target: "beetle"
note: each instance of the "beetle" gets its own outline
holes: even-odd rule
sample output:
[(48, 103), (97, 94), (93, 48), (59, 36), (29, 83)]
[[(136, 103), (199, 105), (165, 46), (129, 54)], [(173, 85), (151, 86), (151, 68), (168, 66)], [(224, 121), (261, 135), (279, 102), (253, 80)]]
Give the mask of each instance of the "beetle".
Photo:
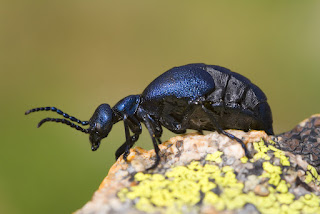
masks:
[[(82, 121), (61, 111), (54, 107), (42, 107), (29, 110), (25, 112), (26, 115), (32, 112), (43, 111), (52, 111), (61, 115), (67, 119), (59, 118), (45, 118), (39, 122), (38, 127), (47, 122), (56, 122), (65, 124), (89, 135), (92, 151), (98, 150), (102, 139), (107, 137), (114, 124), (123, 120), (126, 140), (117, 150), (115, 154), (116, 159), (123, 154), (123, 158), (126, 160), (130, 149), (138, 139), (142, 131), (141, 123), (145, 125), (151, 137), (156, 156), (155, 163), (148, 169), (154, 169), (159, 163), (160, 159), (158, 143), (161, 144), (162, 126), (177, 134), (184, 134), (187, 129), (198, 130), (201, 134), (203, 130), (212, 131), (216, 131), (230, 138), (239, 142), (244, 150), (247, 157), (251, 156), (242, 140), (225, 131), (227, 129), (237, 129), (245, 131), (253, 130), (264, 130), (268, 135), (273, 135), (272, 118), (272, 114), (265, 95), (259, 87), (254, 84), (247, 78), (226, 68), (215, 65), (208, 65), (200, 63), (195, 63), (173, 68), (165, 72), (150, 83), (140, 95), (130, 95), (122, 99), (111, 108), (110, 105), (104, 103), (98, 106), (93, 115), (89, 121)], [(90, 127), (84, 128), (75, 123)]]

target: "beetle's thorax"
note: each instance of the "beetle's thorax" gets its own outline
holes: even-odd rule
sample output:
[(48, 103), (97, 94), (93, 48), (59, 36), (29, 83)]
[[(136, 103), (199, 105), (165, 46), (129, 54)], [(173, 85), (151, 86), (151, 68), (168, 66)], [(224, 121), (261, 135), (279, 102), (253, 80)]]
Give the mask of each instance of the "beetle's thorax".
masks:
[(128, 116), (129, 117), (135, 114), (140, 104), (141, 99), (140, 97), (142, 96), (138, 95), (129, 95), (121, 100), (117, 103), (115, 105), (112, 109), (115, 115), (114, 122), (115, 123), (123, 119), (124, 115)]

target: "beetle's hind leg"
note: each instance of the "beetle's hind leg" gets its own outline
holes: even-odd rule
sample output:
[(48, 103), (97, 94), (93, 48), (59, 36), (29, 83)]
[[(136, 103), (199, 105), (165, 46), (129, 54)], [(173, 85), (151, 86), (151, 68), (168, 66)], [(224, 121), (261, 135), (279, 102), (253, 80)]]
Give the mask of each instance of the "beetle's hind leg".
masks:
[(203, 130), (197, 130), (197, 131), (200, 135), (204, 135)]
[(248, 158), (252, 158), (252, 157), (243, 141), (242, 140), (227, 132), (222, 129), (216, 120), (214, 116), (214, 113), (208, 109), (202, 104), (201, 106), (202, 108), (207, 114), (210, 118), (210, 119), (214, 125), (217, 131), (222, 134), (228, 137), (233, 140), (235, 140), (240, 143), (245, 152), (246, 157)]

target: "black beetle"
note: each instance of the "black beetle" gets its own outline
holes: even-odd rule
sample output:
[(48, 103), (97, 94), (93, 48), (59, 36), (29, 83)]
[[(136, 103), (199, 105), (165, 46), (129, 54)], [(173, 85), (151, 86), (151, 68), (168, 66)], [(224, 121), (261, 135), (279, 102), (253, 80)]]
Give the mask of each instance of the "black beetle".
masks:
[[(89, 121), (81, 121), (69, 115), (54, 107), (47, 107), (35, 108), (28, 111), (25, 114), (38, 111), (47, 111), (51, 110), (59, 114), (68, 119), (52, 118), (46, 118), (40, 121), (38, 128), (45, 122), (49, 121), (63, 123), (90, 135), (91, 148), (93, 152), (98, 149), (102, 139), (108, 136), (113, 124), (123, 120), (125, 130), (126, 142), (118, 148), (115, 154), (117, 159), (122, 154), (124, 154), (124, 160), (128, 156), (129, 150), (138, 139), (142, 131), (141, 123), (144, 123), (151, 136), (156, 155), (156, 161), (149, 169), (155, 168), (158, 164), (160, 160), (158, 144), (161, 144), (162, 126), (175, 133), (180, 134), (185, 133), (187, 129), (191, 129), (199, 131), (206, 130), (211, 131), (215, 130), (239, 142), (242, 146), (247, 156), (250, 156), (244, 143), (240, 139), (223, 130), (228, 129), (237, 129), (248, 131), (252, 129), (259, 130), (264, 130), (268, 135), (273, 135), (272, 118), (272, 114), (265, 95), (259, 88), (242, 75), (231, 71), (223, 67), (212, 65), (208, 65), (197, 63), (172, 68), (161, 75), (148, 85), (141, 95), (130, 95), (122, 99), (112, 108), (107, 104), (100, 104)], [(89, 128), (85, 129), (77, 125), (73, 122), (83, 125), (89, 125)], [(133, 134), (131, 137), (130, 133), (130, 129)]]

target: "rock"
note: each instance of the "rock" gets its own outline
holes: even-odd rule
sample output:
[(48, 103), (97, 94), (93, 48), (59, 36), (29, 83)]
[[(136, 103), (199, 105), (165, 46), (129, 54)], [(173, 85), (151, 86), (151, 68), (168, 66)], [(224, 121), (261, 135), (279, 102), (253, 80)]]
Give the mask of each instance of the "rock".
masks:
[(319, 173), (320, 169), (320, 114), (316, 114), (303, 121), (292, 130), (274, 137), (274, 141), (277, 142), (276, 147), (282, 150), (287, 151), (297, 155), (301, 155), (303, 159), (316, 168)]
[(147, 151), (138, 147), (131, 149), (128, 158), (128, 162), (124, 161), (121, 156), (111, 168), (107, 176), (89, 202), (76, 212), (77, 214), (98, 213), (320, 213), (320, 178), (318, 174), (320, 162), (313, 156), (318, 155), (318, 150), (313, 143), (320, 143), (320, 115), (315, 115), (299, 124), (294, 130), (275, 136), (268, 136), (264, 131), (254, 131), (246, 132), (235, 130), (227, 130), (232, 134), (243, 140), (253, 157), (250, 161), (244, 155), (244, 151), (239, 143), (215, 132), (206, 135), (190, 134), (175, 137), (159, 145), (161, 160), (159, 166), (153, 170), (145, 171), (155, 162), (155, 154), (153, 150)]

